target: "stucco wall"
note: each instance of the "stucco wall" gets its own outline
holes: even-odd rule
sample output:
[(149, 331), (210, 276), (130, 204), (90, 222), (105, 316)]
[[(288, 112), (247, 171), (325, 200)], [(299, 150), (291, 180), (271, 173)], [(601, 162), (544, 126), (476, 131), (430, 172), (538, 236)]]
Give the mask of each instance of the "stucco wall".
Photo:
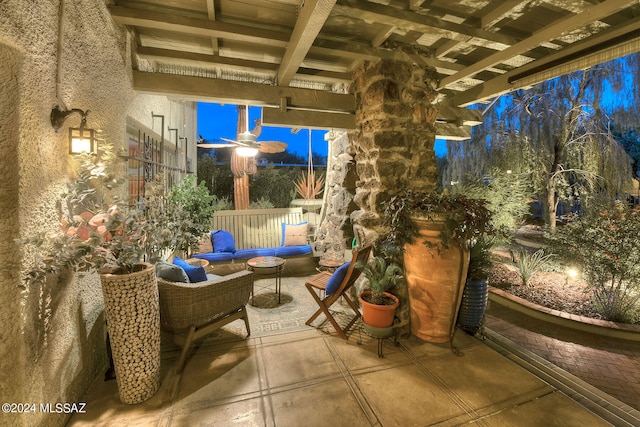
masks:
[[(20, 270), (29, 267), (33, 255), (20, 249), (13, 240), (29, 236), (38, 231), (57, 227), (58, 219), (56, 201), (64, 184), (74, 172), (74, 158), (68, 154), (67, 128), (79, 124), (79, 116), (71, 116), (58, 134), (53, 130), (49, 118), (52, 107), (89, 109), (88, 126), (102, 129), (111, 142), (118, 146), (125, 145), (126, 119), (130, 117), (159, 132), (160, 122), (152, 120), (151, 113), (165, 115), (165, 126), (183, 129), (190, 142), (195, 140), (195, 109), (192, 103), (173, 103), (162, 97), (136, 94), (131, 88), (129, 40), (124, 28), (115, 25), (109, 16), (104, 0), (65, 0), (62, 43), (58, 44), (60, 0), (5, 0), (0, 3), (0, 204), (0, 290), (3, 302), (0, 306), (0, 394), (3, 402), (79, 402), (93, 380), (101, 381), (106, 365), (105, 336), (102, 298), (99, 280), (95, 274), (82, 277), (52, 277), (47, 284), (20, 289)], [(0, 425), (64, 425), (65, 415), (29, 414), (0, 414)]]

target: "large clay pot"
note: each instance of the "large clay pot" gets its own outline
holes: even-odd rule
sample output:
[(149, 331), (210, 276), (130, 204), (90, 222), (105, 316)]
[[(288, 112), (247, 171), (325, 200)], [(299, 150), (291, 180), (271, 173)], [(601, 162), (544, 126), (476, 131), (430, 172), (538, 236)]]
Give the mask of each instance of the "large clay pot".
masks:
[(160, 384), (160, 324), (158, 288), (154, 265), (143, 263), (140, 271), (128, 274), (114, 274), (108, 273), (100, 274), (105, 305), (105, 311), (120, 400), (126, 404), (135, 404), (145, 401), (155, 394)]
[[(468, 268), (469, 260), (469, 252), (466, 246), (461, 247), (452, 243), (448, 249), (438, 249), (443, 222), (416, 217), (412, 218), (419, 227), (419, 236), (410, 244), (405, 244), (404, 260), (405, 274), (409, 295), (411, 331), (414, 335), (423, 340), (437, 343), (446, 342), (452, 339)], [(431, 242), (432, 247), (425, 246), (425, 241)]]
[(362, 315), (364, 323), (370, 326), (378, 328), (386, 328), (392, 326), (394, 321), (395, 311), (399, 304), (398, 298), (388, 292), (384, 292), (385, 296), (391, 298), (396, 302), (392, 305), (378, 305), (367, 302), (362, 296), (367, 293), (371, 293), (371, 291), (364, 291), (358, 298), (362, 308)]

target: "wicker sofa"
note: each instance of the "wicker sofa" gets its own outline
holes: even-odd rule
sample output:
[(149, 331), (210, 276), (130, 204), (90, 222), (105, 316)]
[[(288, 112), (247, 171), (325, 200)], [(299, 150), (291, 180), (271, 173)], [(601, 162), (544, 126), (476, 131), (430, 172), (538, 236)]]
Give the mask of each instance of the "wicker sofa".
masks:
[(166, 331), (174, 334), (175, 340), (182, 348), (181, 356), (176, 367), (177, 373), (182, 370), (190, 346), (192, 342), (208, 334), (237, 319), (244, 319), (247, 335), (251, 333), (246, 308), (252, 289), (253, 273), (249, 271), (240, 271), (231, 275), (212, 278), (202, 282), (192, 283), (172, 282), (158, 277), (158, 283), (161, 327)]
[[(213, 231), (203, 239), (200, 250), (191, 256), (209, 261), (208, 272), (219, 275), (225, 275), (244, 269), (246, 261), (251, 258), (261, 256), (277, 256), (287, 260), (283, 274), (289, 276), (309, 275), (316, 272), (317, 260), (314, 256), (312, 247), (309, 243), (309, 233), (304, 230), (304, 235), (294, 239), (289, 239), (288, 231), (300, 226), (306, 231), (307, 227), (304, 221), (302, 208), (278, 208), (274, 209), (225, 210), (215, 212), (212, 219)], [(221, 240), (221, 235), (226, 240)]]

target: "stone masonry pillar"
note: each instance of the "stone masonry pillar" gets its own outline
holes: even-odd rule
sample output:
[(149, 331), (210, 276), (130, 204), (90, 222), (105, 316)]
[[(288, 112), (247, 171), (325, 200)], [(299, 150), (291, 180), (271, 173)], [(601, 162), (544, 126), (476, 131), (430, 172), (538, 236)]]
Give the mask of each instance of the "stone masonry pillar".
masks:
[(355, 71), (352, 88), (356, 101), (356, 130), (349, 132), (350, 144), (355, 155), (358, 179), (354, 201), (360, 207), (350, 215), (357, 232), (366, 242), (373, 242), (382, 231), (381, 227), (382, 203), (403, 190), (435, 190), (437, 179), (436, 160), (434, 150), (437, 109), (432, 103), (436, 97), (437, 76), (435, 69), (395, 61), (384, 60), (373, 62), (366, 61)]
[[(358, 178), (354, 200), (359, 209), (351, 213), (354, 232), (360, 244), (373, 243), (382, 234), (383, 210), (381, 204), (399, 192), (406, 190), (434, 190), (437, 182), (437, 169), (434, 149), (437, 108), (432, 104), (436, 97), (437, 76), (435, 69), (395, 61), (384, 60), (373, 62), (365, 62), (355, 71), (352, 89), (356, 102), (356, 130), (349, 132), (351, 150), (354, 154)], [(395, 315), (400, 319), (400, 325), (406, 326), (409, 322), (408, 291), (405, 285), (393, 292), (399, 297), (401, 304)]]

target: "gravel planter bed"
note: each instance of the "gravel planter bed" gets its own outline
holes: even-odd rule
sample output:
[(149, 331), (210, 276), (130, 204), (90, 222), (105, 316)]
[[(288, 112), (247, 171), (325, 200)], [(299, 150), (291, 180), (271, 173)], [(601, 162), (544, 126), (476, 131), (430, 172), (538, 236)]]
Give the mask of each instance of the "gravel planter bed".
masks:
[(567, 280), (566, 275), (556, 272), (539, 272), (535, 273), (528, 286), (522, 286), (517, 272), (511, 269), (509, 265), (504, 263), (496, 263), (490, 271), (489, 280), (490, 285), (503, 290), (514, 295), (545, 307), (596, 319), (603, 319), (594, 309), (590, 300), (590, 295), (585, 283), (579, 280), (573, 279)]

